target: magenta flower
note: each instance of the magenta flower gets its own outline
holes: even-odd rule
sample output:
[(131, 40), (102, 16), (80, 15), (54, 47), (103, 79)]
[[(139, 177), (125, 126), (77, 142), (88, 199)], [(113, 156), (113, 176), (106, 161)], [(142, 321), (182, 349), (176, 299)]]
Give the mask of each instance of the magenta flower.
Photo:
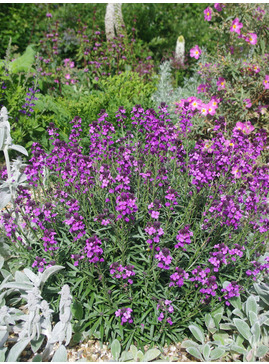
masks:
[(210, 21), (212, 18), (212, 11), (210, 7), (207, 7), (204, 11), (204, 18), (205, 20)]
[(266, 74), (265, 79), (263, 82), (264, 87), (265, 89), (269, 89), (269, 75), (267, 75)]
[(252, 104), (250, 99), (244, 99), (243, 101), (245, 104), (245, 108), (249, 108), (253, 105)]
[(237, 130), (241, 130), (244, 134), (248, 135), (256, 128), (249, 122), (251, 121), (248, 121), (244, 123), (240, 122), (237, 122), (235, 127), (233, 131)]
[(222, 10), (225, 6), (225, 4), (220, 3), (215, 3), (214, 6), (214, 8), (219, 12), (223, 11)]
[(201, 50), (198, 45), (196, 45), (191, 49), (190, 50), (190, 57), (194, 57), (195, 59), (199, 59), (199, 58), (201, 54)]
[(52, 18), (52, 14), (51, 13), (47, 13), (46, 16), (46, 17), (51, 18)]
[(240, 35), (241, 29), (244, 26), (242, 25), (244, 24), (240, 23), (238, 18), (237, 18), (232, 22), (232, 26), (230, 27), (230, 31), (233, 32), (235, 32)]
[(249, 44), (254, 45), (257, 43), (257, 34), (255, 33), (248, 33), (246, 37), (245, 38), (245, 39)]
[(217, 80), (218, 91), (223, 90), (221, 89), (225, 89), (226, 83), (225, 79), (223, 77), (219, 77), (218, 82)]

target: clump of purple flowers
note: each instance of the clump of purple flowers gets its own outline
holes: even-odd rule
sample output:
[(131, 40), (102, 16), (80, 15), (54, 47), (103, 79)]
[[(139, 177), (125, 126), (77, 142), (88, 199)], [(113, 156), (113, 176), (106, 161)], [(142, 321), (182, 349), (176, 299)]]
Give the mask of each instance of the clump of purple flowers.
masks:
[[(165, 313), (170, 313), (170, 314), (174, 312), (174, 308), (171, 304), (172, 301), (166, 299), (166, 300), (161, 299), (160, 301), (159, 299), (157, 306), (157, 310), (161, 312), (160, 313), (158, 317), (158, 321), (160, 321), (161, 323), (165, 316)], [(169, 316), (166, 320), (170, 325), (170, 326), (174, 324)]]
[(241, 292), (243, 291), (243, 288), (238, 285), (237, 282), (233, 281), (224, 288), (220, 290), (225, 293), (224, 298), (226, 300), (225, 303), (228, 307), (230, 304), (229, 299), (231, 299), (233, 297), (239, 297)]
[(120, 279), (124, 279), (122, 280), (128, 279), (128, 281), (126, 281), (130, 284), (133, 284), (133, 280), (129, 278), (135, 275), (134, 268), (134, 266), (132, 265), (128, 265), (124, 267), (119, 263), (117, 262), (115, 262), (110, 265), (110, 274), (114, 277), (112, 278)]
[(182, 250), (187, 250), (184, 248), (186, 244), (190, 244), (191, 242), (191, 237), (193, 236), (193, 232), (190, 231), (190, 225), (186, 225), (184, 228), (178, 231), (178, 236), (177, 234), (176, 238), (178, 242), (175, 246), (175, 248), (179, 248), (180, 247), (184, 249)]
[(167, 248), (163, 248), (159, 253), (155, 255), (155, 258), (159, 261), (158, 266), (160, 268), (167, 270), (171, 267), (168, 266), (171, 264), (173, 258), (170, 254), (170, 250)]
[(184, 283), (184, 279), (188, 279), (189, 278), (189, 274), (183, 269), (178, 267), (175, 268), (176, 272), (171, 275), (170, 276), (171, 283), (170, 281), (169, 286), (170, 287), (177, 285), (178, 287), (182, 287)]
[(123, 309), (118, 309), (115, 313), (116, 317), (120, 317), (121, 319), (121, 325), (122, 325), (127, 322), (129, 323), (133, 323), (133, 318), (132, 320), (131, 313), (134, 311), (130, 308), (121, 308)]
[(30, 87), (28, 93), (27, 91), (27, 96), (25, 99), (26, 102), (22, 105), (22, 109), (18, 111), (30, 117), (34, 111), (33, 108), (35, 105), (36, 104), (32, 101), (34, 100), (38, 100), (37, 96), (35, 95), (41, 91), (32, 87)]

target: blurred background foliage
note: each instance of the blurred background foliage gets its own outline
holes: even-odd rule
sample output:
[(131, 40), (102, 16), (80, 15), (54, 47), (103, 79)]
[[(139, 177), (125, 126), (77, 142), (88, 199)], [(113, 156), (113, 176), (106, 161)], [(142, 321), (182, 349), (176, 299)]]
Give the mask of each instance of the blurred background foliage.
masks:
[[(146, 4), (142, 3), (126, 3), (121, 6), (128, 34), (135, 26), (137, 38), (146, 43), (154, 55), (154, 61), (161, 61), (166, 55), (170, 55), (174, 51), (177, 39), (179, 35), (184, 35), (186, 47), (186, 52), (196, 44), (206, 47), (209, 52), (214, 50), (218, 39), (210, 31), (210, 25), (204, 21), (204, 17), (203, 10), (209, 5), (202, 3), (175, 3), (171, 4), (155, 3)], [(42, 37), (47, 28), (47, 24), (46, 13), (51, 12), (55, 20), (59, 20), (61, 27), (73, 29), (77, 27), (77, 22), (79, 18), (91, 29), (98, 27), (101, 32), (105, 30), (104, 20), (107, 4), (103, 3), (96, 4), (92, 3), (40, 4), (29, 3), (27, 4), (20, 3), (12, 4), (0, 4), (0, 37), (1, 41), (0, 58), (4, 57), (11, 36), (12, 38), (12, 45), (17, 47), (19, 53), (23, 52), (29, 44), (37, 44)]]

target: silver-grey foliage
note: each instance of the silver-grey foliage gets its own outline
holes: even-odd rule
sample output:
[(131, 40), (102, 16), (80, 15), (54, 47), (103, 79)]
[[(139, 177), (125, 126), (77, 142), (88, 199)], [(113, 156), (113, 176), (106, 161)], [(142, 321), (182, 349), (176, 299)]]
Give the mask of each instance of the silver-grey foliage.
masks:
[[(2, 268), (4, 259), (0, 256), (0, 270), (4, 278), (0, 286), (0, 360), (10, 362), (17, 361), (21, 354), (28, 344), (31, 344), (32, 353), (36, 353), (44, 342), (46, 344), (44, 351), (40, 354), (36, 354), (35, 361), (46, 361), (52, 359), (52, 361), (66, 361), (67, 353), (65, 346), (69, 344), (72, 334), (71, 318), (72, 320), (71, 307), (72, 299), (68, 285), (64, 285), (59, 293), (61, 296), (59, 308), (59, 321), (53, 327), (52, 322), (52, 316), (53, 310), (51, 310), (47, 301), (42, 298), (42, 290), (49, 277), (65, 267), (59, 266), (51, 266), (42, 273), (35, 274), (28, 267), (21, 272), (17, 271), (14, 277)], [(19, 301), (23, 299), (27, 302), (22, 309), (18, 309), (8, 306), (7, 303), (10, 293), (19, 292)], [(8, 353), (5, 343), (10, 340), (15, 340), (14, 344)], [(11, 339), (10, 334), (15, 334), (15, 336)], [(58, 345), (57, 351), (55, 345)], [(55, 357), (53, 360), (53, 353)]]
[(0, 150), (2, 150), (4, 154), (7, 170), (8, 179), (5, 182), (1, 181), (0, 190), (0, 209), (4, 208), (9, 202), (13, 203), (15, 198), (16, 192), (16, 188), (20, 185), (25, 185), (26, 180), (26, 176), (21, 172), (21, 168), (25, 166), (20, 159), (15, 160), (11, 165), (8, 152), (11, 149), (15, 150), (27, 156), (29, 154), (24, 147), (13, 143), (10, 133), (10, 125), (8, 120), (9, 116), (6, 107), (2, 107), (0, 114)]

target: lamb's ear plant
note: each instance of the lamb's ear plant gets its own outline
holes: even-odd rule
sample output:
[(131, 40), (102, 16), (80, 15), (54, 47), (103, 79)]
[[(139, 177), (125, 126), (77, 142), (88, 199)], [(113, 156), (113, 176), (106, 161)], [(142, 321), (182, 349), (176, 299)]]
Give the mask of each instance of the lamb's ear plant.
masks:
[(18, 185), (25, 185), (26, 177), (22, 172), (21, 174), (20, 168), (24, 166), (22, 162), (18, 159), (11, 164), (9, 156), (9, 150), (12, 149), (17, 151), (27, 156), (28, 156), (27, 150), (22, 146), (14, 144), (13, 143), (10, 133), (10, 124), (8, 120), (8, 112), (5, 106), (1, 108), (0, 115), (0, 149), (4, 154), (6, 165), (8, 178), (5, 182), (1, 184), (0, 189), (0, 209), (4, 208), (9, 202), (13, 203), (15, 198), (16, 192)]
[[(30, 344), (34, 356), (33, 361), (45, 361), (52, 358), (52, 361), (67, 361), (67, 352), (65, 347), (69, 344), (72, 334), (71, 318), (72, 320), (71, 307), (72, 299), (68, 285), (64, 285), (59, 293), (61, 296), (59, 307), (59, 320), (53, 328), (52, 323), (52, 312), (47, 301), (42, 298), (42, 290), (49, 277), (63, 269), (63, 266), (52, 266), (42, 273), (35, 274), (30, 269), (26, 268), (21, 272), (16, 270), (15, 277), (3, 268), (4, 259), (1, 256), (0, 263), (1, 272), (4, 279), (0, 286), (0, 357), (1, 361), (13, 362), (18, 360), (23, 350)], [(19, 309), (7, 306), (11, 304), (16, 304), (23, 300), (27, 302), (23, 309)], [(16, 341), (10, 350), (4, 345), (10, 341)], [(43, 343), (46, 343), (44, 351), (37, 354)], [(54, 349), (57, 342), (59, 345), (57, 350)], [(13, 296), (19, 291), (19, 297)], [(10, 337), (11, 334), (15, 334), (15, 338)]]
[[(116, 362), (125, 362), (129, 361), (134, 362), (141, 362), (164, 361), (169, 361), (177, 358), (172, 358), (166, 357), (162, 355), (160, 350), (156, 348), (153, 348), (148, 350), (144, 353), (140, 350), (138, 350), (136, 346), (132, 345), (130, 347), (129, 351), (126, 350), (122, 351), (121, 345), (119, 341), (116, 339), (112, 342), (111, 346), (111, 350), (113, 359), (109, 361)], [(161, 359), (159, 360), (156, 359)]]
[[(227, 350), (227, 346), (223, 345), (216, 341), (206, 341), (206, 337), (204, 331), (200, 326), (194, 324), (189, 326), (189, 329), (193, 335), (196, 341), (191, 340), (187, 340), (182, 343), (182, 347), (187, 349), (185, 350), (194, 357), (204, 362), (216, 361), (218, 359), (223, 358)], [(212, 322), (211, 326), (212, 328), (213, 324)]]

